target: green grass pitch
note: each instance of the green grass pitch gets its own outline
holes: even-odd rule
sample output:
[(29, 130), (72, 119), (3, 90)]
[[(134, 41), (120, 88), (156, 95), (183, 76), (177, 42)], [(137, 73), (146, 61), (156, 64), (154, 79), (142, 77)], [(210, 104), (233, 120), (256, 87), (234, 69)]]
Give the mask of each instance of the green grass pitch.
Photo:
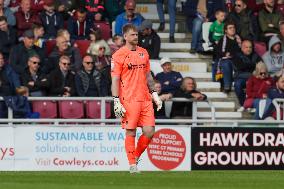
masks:
[(175, 189), (180, 188), (207, 189), (229, 189), (233, 188), (250, 189), (254, 188), (259, 189), (284, 189), (284, 171), (193, 171), (191, 172), (142, 172), (141, 174), (131, 175), (127, 172), (0, 172), (0, 189), (78, 189), (112, 189), (116, 188), (129, 189)]

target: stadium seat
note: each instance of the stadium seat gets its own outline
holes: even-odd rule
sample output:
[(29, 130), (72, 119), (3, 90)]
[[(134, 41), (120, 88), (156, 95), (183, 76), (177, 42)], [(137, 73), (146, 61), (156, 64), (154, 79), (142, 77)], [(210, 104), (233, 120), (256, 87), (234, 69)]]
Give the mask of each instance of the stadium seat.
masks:
[(33, 101), (32, 104), (33, 112), (39, 112), (40, 116), (40, 118), (57, 118), (57, 103), (54, 101)]
[(213, 49), (209, 40), (209, 30), (212, 23), (213, 22), (206, 22), (202, 24), (202, 37), (204, 41), (202, 44), (202, 46), (205, 52), (206, 51), (212, 51)]
[[(86, 104), (86, 114), (87, 118), (88, 118), (97, 119), (95, 118), (100, 119), (101, 117), (101, 102), (99, 101), (93, 100), (95, 101), (87, 101)], [(110, 118), (111, 116), (111, 105), (108, 101), (106, 104), (106, 110), (105, 115), (106, 113), (106, 118)]]
[(76, 40), (75, 43), (77, 45), (81, 55), (83, 58), (86, 54), (86, 52), (88, 48), (90, 45), (91, 41), (87, 40)]
[(84, 105), (82, 101), (60, 101), (59, 104), (59, 113), (61, 118), (74, 119), (84, 118)]
[(260, 56), (262, 56), (266, 51), (266, 44), (263, 42), (254, 42), (254, 49), (256, 53)]
[(107, 41), (110, 37), (111, 39), (111, 28), (109, 23), (107, 22), (95, 22), (95, 24), (94, 24), (96, 28), (101, 30), (102, 32), (102, 38)]
[(56, 41), (54, 40), (47, 40), (45, 43), (45, 53), (47, 57), (52, 51), (56, 45)]

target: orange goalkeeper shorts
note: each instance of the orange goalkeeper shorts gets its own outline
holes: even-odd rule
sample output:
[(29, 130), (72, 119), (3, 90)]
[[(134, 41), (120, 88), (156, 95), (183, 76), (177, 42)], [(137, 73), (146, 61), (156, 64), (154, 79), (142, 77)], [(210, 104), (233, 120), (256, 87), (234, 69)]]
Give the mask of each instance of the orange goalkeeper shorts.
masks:
[(121, 122), (123, 130), (124, 129), (136, 129), (137, 127), (150, 126), (155, 126), (155, 122), (154, 111), (152, 101), (134, 102), (128, 102), (124, 101), (123, 104), (123, 105), (126, 110), (126, 112), (124, 118), (123, 117)]

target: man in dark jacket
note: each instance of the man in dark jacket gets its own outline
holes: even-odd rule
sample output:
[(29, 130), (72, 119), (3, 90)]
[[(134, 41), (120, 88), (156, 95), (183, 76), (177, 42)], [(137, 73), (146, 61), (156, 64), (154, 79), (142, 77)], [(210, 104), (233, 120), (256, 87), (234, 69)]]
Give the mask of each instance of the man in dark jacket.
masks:
[(62, 15), (60, 14), (56, 11), (55, 10), (54, 0), (45, 0), (44, 9), (44, 10), (40, 15), (41, 21), (45, 31), (44, 38), (46, 39), (55, 38), (58, 30), (63, 28), (64, 26), (64, 21)]
[(40, 65), (40, 57), (37, 55), (32, 55), (29, 59), (27, 65), (28, 63), (28, 68), (26, 68), (24, 72), (21, 76), (21, 79), (22, 85), (28, 87), (30, 96), (46, 96), (46, 90), (48, 86), (47, 77), (45, 74), (41, 73), (39, 69)]
[(245, 100), (245, 94), (244, 90), (246, 87), (246, 83), (248, 79), (252, 74), (252, 73), (255, 69), (256, 64), (261, 61), (261, 59), (253, 50), (253, 46), (252, 41), (248, 40), (243, 40), (241, 46), (241, 52), (237, 54), (236, 55), (233, 59), (234, 77), (235, 78), (234, 83), (235, 81), (234, 86), (235, 92), (239, 101), (239, 103), (241, 107), (238, 112), (240, 112), (244, 110), (244, 108), (242, 107)]
[(236, 33), (243, 39), (248, 39), (256, 41), (258, 38), (258, 28), (257, 19), (253, 12), (251, 10), (247, 9), (247, 5), (245, 0), (236, 0), (235, 5), (234, 11), (229, 14), (227, 18), (227, 20), (233, 20), (236, 26)]
[(83, 66), (81, 70), (79, 70), (75, 76), (76, 91), (77, 91), (78, 96), (87, 96), (92, 97), (107, 96), (108, 91), (107, 90), (106, 82), (104, 78), (100, 72), (94, 69), (94, 62), (92, 56), (88, 55), (86, 55), (83, 59)]
[(160, 38), (156, 32), (152, 29), (152, 22), (149, 20), (144, 20), (139, 28), (140, 31), (138, 35), (138, 45), (146, 49), (150, 57), (150, 59), (158, 59), (159, 57), (161, 42)]
[(67, 28), (71, 35), (71, 39), (78, 40), (84, 40), (89, 38), (89, 35), (93, 27), (93, 23), (94, 24), (92, 19), (87, 17), (87, 11), (86, 9), (81, 7), (82, 8), (77, 9), (74, 17), (70, 17), (68, 21), (68, 25)]
[(3, 54), (4, 58), (6, 61), (8, 60), (11, 48), (16, 44), (17, 40), (17, 33), (15, 29), (11, 26), (8, 26), (7, 19), (6, 17), (2, 16), (0, 16), (0, 50)]
[(49, 74), (48, 81), (48, 87), (49, 85), (48, 94), (50, 96), (62, 96), (64, 97), (75, 96), (76, 92), (75, 85), (75, 81), (74, 76), (76, 75), (72, 72), (71, 72), (69, 68), (71, 64), (70, 59), (68, 56), (64, 55), (60, 57), (59, 62), (59, 68), (54, 70)]
[(10, 63), (14, 70), (20, 75), (22, 74), (27, 67), (27, 63), (30, 56), (34, 54), (35, 54), (39, 55), (42, 64), (44, 61), (45, 56), (43, 50), (36, 46), (34, 46), (34, 35), (33, 30), (28, 30), (24, 32), (23, 37), (23, 42), (13, 47), (11, 51), (9, 61), (10, 59)]

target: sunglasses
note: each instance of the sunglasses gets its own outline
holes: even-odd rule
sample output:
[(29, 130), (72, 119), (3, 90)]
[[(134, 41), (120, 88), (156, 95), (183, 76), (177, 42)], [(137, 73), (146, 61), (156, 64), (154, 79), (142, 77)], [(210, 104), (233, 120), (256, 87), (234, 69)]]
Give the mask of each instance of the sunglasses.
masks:
[(265, 77), (266, 73), (267, 72), (260, 72), (260, 75), (263, 76), (264, 75)]
[(105, 50), (105, 47), (100, 47), (99, 50)]
[(72, 64), (70, 63), (65, 63), (61, 62), (65, 67), (66, 65), (69, 66)]
[(241, 5), (239, 4), (235, 4), (235, 7), (241, 7)]
[(134, 9), (126, 9), (129, 11), (134, 11)]
[(87, 65), (92, 64), (94, 63), (92, 62), (83, 62), (87, 64)]
[(30, 61), (31, 63), (36, 64), (40, 64), (40, 62), (36, 61)]

